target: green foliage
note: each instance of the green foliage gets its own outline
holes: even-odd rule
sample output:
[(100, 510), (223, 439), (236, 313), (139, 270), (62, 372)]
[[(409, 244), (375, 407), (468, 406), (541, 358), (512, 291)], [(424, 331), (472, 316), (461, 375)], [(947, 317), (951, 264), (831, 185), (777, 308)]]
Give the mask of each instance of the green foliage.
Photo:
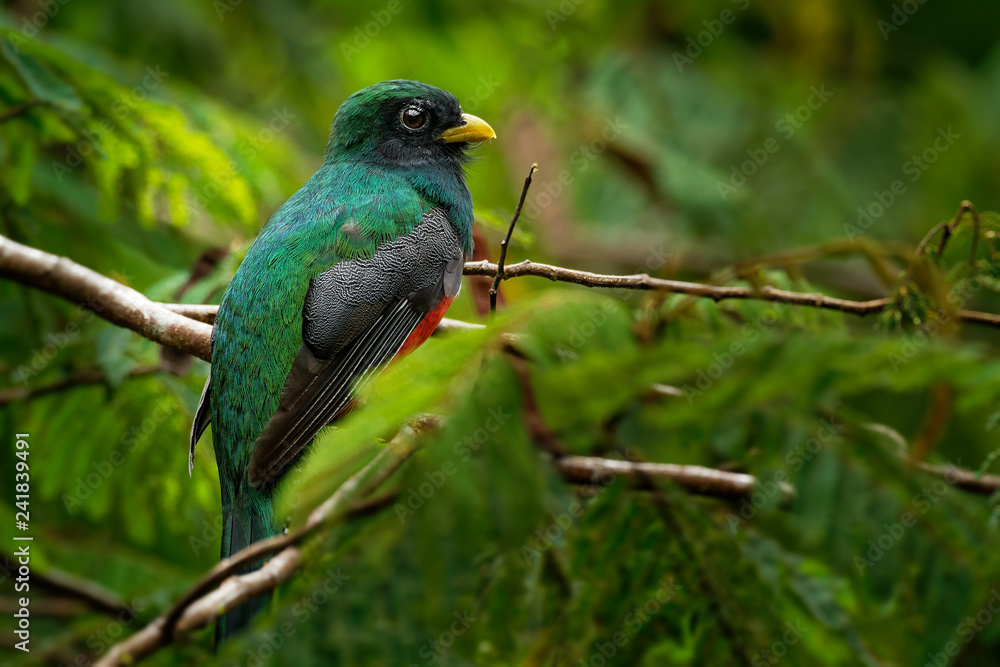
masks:
[[(764, 649), (787, 650), (797, 664), (876, 664), (886, 655), (909, 664), (955, 639), (960, 622), (984, 605), (997, 570), (990, 557), (997, 536), (985, 528), (989, 507), (938, 478), (914, 474), (899, 456), (897, 441), (871, 430), (871, 423), (899, 423), (899, 441), (919, 434), (908, 414), (922, 409), (927, 388), (943, 381), (964, 397), (955, 418), (970, 426), (939, 444), (958, 463), (983, 456), (967, 437), (982, 430), (1000, 386), (1000, 367), (975, 348), (932, 343), (894, 370), (893, 351), (900, 341), (814, 328), (790, 338), (785, 326), (751, 341), (736, 326), (724, 326), (711, 344), (670, 335), (641, 346), (630, 328), (632, 313), (623, 304), (581, 344), (572, 337), (610, 305), (604, 298), (553, 298), (521, 308), (512, 321), (523, 321), (533, 365), (532, 384), (545, 420), (576, 453), (736, 467), (759, 475), (762, 501), (742, 504), (698, 499), (664, 485), (659, 494), (633, 493), (619, 480), (606, 489), (573, 493), (532, 446), (520, 417), (524, 398), (508, 359), (490, 352), (472, 387), (453, 370), (468, 359), (463, 347), (424, 349), (378, 384), (393, 389), (415, 380), (450, 391), (448, 424), (389, 487), (399, 491), (390, 509), (348, 524), (333, 535), (312, 568), (318, 579), (296, 581), (261, 630), (298, 637), (283, 656), (346, 663), (442, 659), (449, 662), (577, 664), (612, 648), (621, 664), (752, 662)], [(308, 461), (303, 479), (340, 481), (340, 455), (328, 444)], [(711, 387), (698, 389), (698, 378), (742, 340), (747, 348)], [(428, 406), (407, 391), (388, 396), (376, 391), (390, 416), (403, 401), (414, 411)], [(781, 509), (772, 489), (776, 479), (790, 479), (798, 494), (791, 508)], [(648, 399), (652, 383), (671, 383), (693, 392), (687, 397)], [(345, 437), (380, 416), (363, 411), (323, 443)], [(260, 636), (251, 637), (222, 656), (233, 659), (260, 651)], [(331, 569), (349, 577), (334, 595), (318, 594)], [(476, 619), (452, 639), (453, 614)], [(969, 651), (989, 651), (989, 636), (978, 636)], [(324, 601), (313, 610), (303, 603), (316, 594)], [(511, 416), (491, 431), (491, 415)], [(366, 633), (345, 621), (359, 616)], [(756, 305), (736, 309), (749, 320)], [(445, 655), (434, 640), (452, 644)], [(787, 631), (795, 645), (780, 646)]]

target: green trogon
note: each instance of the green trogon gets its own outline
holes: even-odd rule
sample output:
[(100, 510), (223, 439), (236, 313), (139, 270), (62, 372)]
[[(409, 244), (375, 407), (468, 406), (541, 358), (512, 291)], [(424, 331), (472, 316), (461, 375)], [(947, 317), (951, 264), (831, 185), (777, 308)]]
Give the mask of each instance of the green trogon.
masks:
[[(351, 95), (336, 112), (324, 161), (316, 173), (270, 218), (253, 243), (221, 300), (211, 340), (212, 366), (191, 430), (189, 469), (200, 434), (212, 423), (214, 447), (220, 476), (223, 520), (221, 555), (224, 559), (254, 542), (275, 535), (280, 527), (272, 511), (272, 498), (276, 484), (321, 430), (353, 407), (352, 390), (396, 356), (408, 352), (427, 339), (460, 289), (464, 259), (472, 254), (473, 205), (463, 172), (469, 146), (496, 136), (485, 121), (463, 112), (456, 97), (442, 90), (416, 81), (396, 80), (376, 84)], [(268, 601), (265, 597), (235, 608), (219, 622), (220, 639), (240, 629)]]

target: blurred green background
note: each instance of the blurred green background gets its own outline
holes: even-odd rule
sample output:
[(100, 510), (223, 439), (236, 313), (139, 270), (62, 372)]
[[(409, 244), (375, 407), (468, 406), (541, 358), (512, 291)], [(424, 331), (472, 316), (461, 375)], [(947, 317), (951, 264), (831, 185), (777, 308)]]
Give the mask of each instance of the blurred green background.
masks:
[[(253, 634), (213, 656), (210, 630), (154, 655), (149, 664), (546, 665), (986, 665), (1000, 658), (1000, 625), (989, 606), (1000, 585), (994, 498), (967, 492), (903, 463), (903, 457), (987, 470), (995, 458), (1000, 378), (996, 330), (958, 322), (957, 308), (1000, 312), (1000, 264), (993, 246), (1000, 198), (1000, 7), (979, 2), (733, 1), (372, 2), (22, 0), (5, 5), (0, 66), (0, 230), (18, 242), (68, 257), (163, 302), (217, 303), (259, 227), (320, 163), (334, 112), (348, 94), (382, 79), (413, 78), (447, 89), (498, 132), (468, 169), (483, 253), (493, 260), (528, 167), (540, 164), (509, 256), (590, 270), (813, 291), (854, 299), (893, 298), (885, 315), (865, 317), (767, 303), (702, 301), (662, 294), (596, 291), (526, 277), (503, 284), (504, 311), (493, 330), (433, 341), (378, 383), (368, 411), (323, 438), (281, 497), (294, 518), (327, 495), (378, 449), (373, 440), (418, 411), (445, 412), (449, 425), (391, 482), (397, 501), (330, 534)], [(218, 482), (209, 439), (199, 446), (192, 479), (186, 475), (188, 429), (209, 365), (161, 349), (62, 300), (3, 280), (0, 284), (0, 421), (4, 433), (31, 432), (33, 568), (67, 572), (112, 590), (138, 614), (121, 619), (74, 606), (37, 612), (30, 656), (0, 646), (0, 664), (86, 665), (161, 612), (218, 559)], [(771, 494), (750, 509), (665, 488), (661, 494), (632, 491), (622, 480), (597, 493), (576, 490), (559, 479), (526, 418), (526, 383), (495, 343), (497, 328), (530, 333), (528, 382), (546, 427), (572, 453), (713, 466), (792, 483), (798, 495), (784, 506)], [(934, 224), (951, 218), (964, 199), (983, 212), (977, 229), (966, 214), (945, 253), (914, 262), (913, 248)], [(14, 525), (13, 439), (4, 436), (1, 524)], [(449, 316), (486, 322), (469, 282)], [(399, 509), (444, 469), (453, 470), (411, 514)], [(650, 395), (654, 383), (678, 387), (682, 396)], [(12, 579), (5, 576), (0, 602), (13, 602)], [(575, 501), (586, 507), (581, 517), (563, 518)]]

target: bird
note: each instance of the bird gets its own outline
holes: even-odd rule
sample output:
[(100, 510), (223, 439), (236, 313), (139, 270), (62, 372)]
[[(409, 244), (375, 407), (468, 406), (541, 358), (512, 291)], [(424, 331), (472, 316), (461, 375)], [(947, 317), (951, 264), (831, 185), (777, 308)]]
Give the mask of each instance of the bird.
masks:
[[(248, 250), (220, 302), (211, 338), (211, 368), (192, 423), (189, 453), (190, 476), (197, 442), (210, 424), (220, 480), (222, 517), (221, 559), (225, 559), (253, 543), (278, 534), (283, 527), (273, 514), (272, 501), (278, 483), (309, 447), (320, 431), (356, 407), (355, 390), (394, 359), (412, 351), (429, 337), (460, 290), (464, 261), (472, 254), (473, 201), (465, 179), (469, 149), (497, 136), (487, 122), (463, 111), (457, 97), (441, 89), (412, 79), (377, 82), (349, 96), (336, 111), (323, 161), (313, 176), (272, 215)], [(266, 595), (231, 610), (217, 622), (217, 642), (239, 631), (270, 601)]]

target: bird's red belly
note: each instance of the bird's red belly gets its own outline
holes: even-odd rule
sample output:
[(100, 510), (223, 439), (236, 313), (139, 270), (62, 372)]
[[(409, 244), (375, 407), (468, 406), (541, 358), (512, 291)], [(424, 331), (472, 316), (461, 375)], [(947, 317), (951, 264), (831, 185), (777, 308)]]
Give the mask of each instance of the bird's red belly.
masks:
[(434, 310), (428, 313), (409, 336), (393, 359), (397, 359), (407, 355), (427, 340), (432, 334), (450, 306), (454, 298), (445, 297)]

